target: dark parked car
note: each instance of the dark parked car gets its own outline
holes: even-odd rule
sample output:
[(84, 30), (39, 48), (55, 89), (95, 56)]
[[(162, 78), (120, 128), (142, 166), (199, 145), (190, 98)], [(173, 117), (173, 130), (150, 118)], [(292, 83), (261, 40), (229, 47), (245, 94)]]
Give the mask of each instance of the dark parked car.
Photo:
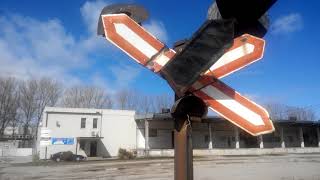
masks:
[(82, 156), (83, 155), (78, 155), (74, 154), (70, 151), (66, 151), (64, 152), (59, 152), (51, 155), (51, 160), (53, 160), (57, 162), (64, 161), (77, 161), (86, 160), (86, 157)]

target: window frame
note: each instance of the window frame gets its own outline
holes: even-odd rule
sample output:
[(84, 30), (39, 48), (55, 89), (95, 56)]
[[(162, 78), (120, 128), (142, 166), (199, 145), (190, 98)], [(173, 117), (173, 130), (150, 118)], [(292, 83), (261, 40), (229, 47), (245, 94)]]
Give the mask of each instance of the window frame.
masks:
[(93, 118), (93, 127), (92, 125), (93, 129), (97, 129), (98, 127), (98, 118)]
[[(81, 123), (80, 123), (80, 127), (81, 129), (85, 129), (86, 128), (86, 120), (87, 118), (81, 118)], [(84, 124), (83, 123), (84, 122)], [(83, 125), (85, 125), (83, 126)]]

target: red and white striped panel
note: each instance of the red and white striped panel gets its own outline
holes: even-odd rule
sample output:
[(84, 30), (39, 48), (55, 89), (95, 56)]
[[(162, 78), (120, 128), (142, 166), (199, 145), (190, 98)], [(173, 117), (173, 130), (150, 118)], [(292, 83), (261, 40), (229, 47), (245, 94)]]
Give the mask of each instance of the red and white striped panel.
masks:
[(268, 112), (262, 107), (251, 101), (237, 92), (233, 89), (217, 79), (214, 81), (210, 78), (203, 76), (191, 87), (198, 90), (192, 93), (205, 101), (209, 108), (216, 112), (223, 117), (244, 130), (249, 133), (255, 136), (272, 132), (274, 129), (272, 121), (270, 120)]
[(167, 49), (167, 50), (162, 53), (161, 53), (153, 59), (152, 63), (149, 63), (153, 66), (147, 67), (156, 73), (158, 73), (164, 65), (170, 61), (176, 53), (175, 51), (171, 49)]
[(205, 74), (206, 75), (212, 76), (218, 79), (228, 75), (253, 63), (259, 60), (263, 57), (264, 52), (265, 42), (264, 40), (248, 34), (246, 34), (234, 39), (233, 45), (216, 63), (212, 66), (210, 68)]
[(105, 31), (105, 35), (108, 40), (127, 54), (139, 63), (139, 64), (146, 65), (146, 63), (164, 47), (164, 44), (158, 40), (151, 34), (129, 17), (125, 14), (109, 14), (107, 15), (102, 15), (102, 20)]

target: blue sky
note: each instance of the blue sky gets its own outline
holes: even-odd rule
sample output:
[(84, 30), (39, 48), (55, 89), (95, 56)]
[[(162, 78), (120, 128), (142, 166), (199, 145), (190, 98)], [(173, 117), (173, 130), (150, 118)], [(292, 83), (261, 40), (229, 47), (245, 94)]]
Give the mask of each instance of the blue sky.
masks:
[[(103, 39), (95, 34), (98, 15), (103, 7), (108, 4), (120, 2), (104, 0), (92, 1), (79, 0), (59, 1), (49, 1), (37, 0), (31, 1), (9, 0), (1, 0), (0, 8), (0, 76), (12, 76), (22, 79), (46, 76), (53, 77), (61, 81), (67, 86), (75, 84), (92, 84), (102, 86), (112, 93), (122, 88), (133, 88), (148, 94), (171, 92), (166, 82), (152, 73), (136, 64), (128, 57)], [(270, 11), (270, 17), (272, 22), (270, 30), (266, 36), (266, 49), (264, 58), (260, 61), (223, 79), (227, 83), (241, 93), (260, 103), (279, 103), (297, 106), (312, 108), (320, 114), (320, 85), (319, 81), (320, 75), (320, 63), (318, 59), (320, 35), (319, 10), (320, 2), (316, 1), (304, 2), (300, 0), (280, 0)], [(140, 0), (134, 1), (120, 1), (123, 2), (137, 3), (146, 7), (150, 13), (150, 19), (145, 23), (145, 27), (170, 46), (177, 40), (188, 37), (205, 21), (207, 9), (212, 2), (211, 0), (194, 1), (145, 1)]]

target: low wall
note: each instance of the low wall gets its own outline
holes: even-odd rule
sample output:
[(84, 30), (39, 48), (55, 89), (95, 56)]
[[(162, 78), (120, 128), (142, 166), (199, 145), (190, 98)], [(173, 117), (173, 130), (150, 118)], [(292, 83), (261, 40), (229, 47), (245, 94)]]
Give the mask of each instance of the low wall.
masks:
[(14, 148), (10, 149), (0, 149), (0, 156), (31, 156), (32, 154), (32, 148)]
[[(320, 147), (315, 147), (317, 148), (278, 148), (262, 149), (258, 148), (242, 149), (214, 149), (210, 150), (210, 149), (201, 150), (195, 149), (197, 150), (193, 150), (193, 155), (196, 156), (205, 156), (216, 155), (220, 156), (227, 155), (257, 155), (288, 154), (293, 154), (314, 153), (320, 153)], [(147, 151), (146, 151), (142, 149), (137, 151), (138, 156), (143, 156), (162, 157), (173, 157), (174, 155), (174, 150), (172, 149), (154, 149)]]

